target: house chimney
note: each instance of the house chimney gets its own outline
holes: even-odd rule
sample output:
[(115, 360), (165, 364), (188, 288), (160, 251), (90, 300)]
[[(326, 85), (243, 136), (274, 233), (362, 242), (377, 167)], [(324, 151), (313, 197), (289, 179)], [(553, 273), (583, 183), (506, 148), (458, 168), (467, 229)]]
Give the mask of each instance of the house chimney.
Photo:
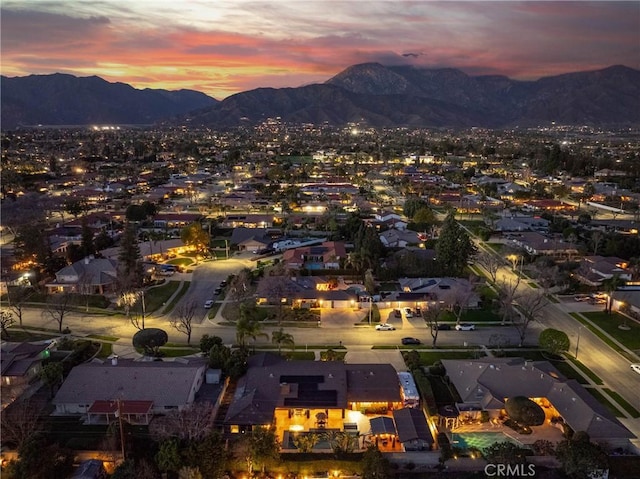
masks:
[(87, 265), (90, 263), (90, 257), (88, 256), (84, 258), (84, 264)]
[(117, 366), (118, 364), (118, 355), (115, 355), (115, 354), (111, 356), (111, 362), (112, 366)]

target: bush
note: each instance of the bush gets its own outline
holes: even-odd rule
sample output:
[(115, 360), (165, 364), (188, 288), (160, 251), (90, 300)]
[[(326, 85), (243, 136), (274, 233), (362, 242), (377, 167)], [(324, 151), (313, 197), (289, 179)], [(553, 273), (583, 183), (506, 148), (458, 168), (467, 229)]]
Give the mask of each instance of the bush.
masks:
[(537, 404), (535, 402), (524, 396), (517, 396), (508, 399), (505, 404), (506, 411), (510, 418), (523, 426), (536, 426), (544, 424), (545, 417), (544, 410)]
[(437, 414), (437, 406), (434, 395), (432, 387), (430, 382), (422, 370), (418, 369), (413, 371), (412, 372), (422, 400), (429, 414), (433, 415)]

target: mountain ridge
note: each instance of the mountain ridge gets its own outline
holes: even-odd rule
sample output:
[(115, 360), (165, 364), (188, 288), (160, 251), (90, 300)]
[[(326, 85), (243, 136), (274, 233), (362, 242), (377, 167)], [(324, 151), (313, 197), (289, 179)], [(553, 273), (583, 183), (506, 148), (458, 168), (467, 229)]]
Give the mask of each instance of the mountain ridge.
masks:
[[(551, 123), (581, 125), (640, 125), (640, 71), (623, 65), (614, 65), (598, 70), (567, 73), (528, 81), (514, 80), (502, 75), (470, 75), (453, 68), (428, 69), (411, 66), (385, 66), (379, 63), (363, 63), (348, 67), (323, 83), (287, 88), (259, 88), (237, 93), (219, 101), (192, 90), (169, 91), (148, 89), (138, 90), (125, 83), (110, 83), (96, 76), (80, 78), (64, 74), (8, 78), (2, 76), (2, 125), (35, 124), (114, 123), (138, 124), (143, 123), (186, 124), (205, 127), (225, 128), (258, 123), (268, 118), (279, 117), (286, 122), (342, 125), (355, 122), (378, 126), (444, 127), (463, 128), (474, 126), (493, 128), (546, 125)], [(32, 91), (36, 79), (41, 81), (37, 91)], [(73, 85), (73, 93), (67, 91)]]

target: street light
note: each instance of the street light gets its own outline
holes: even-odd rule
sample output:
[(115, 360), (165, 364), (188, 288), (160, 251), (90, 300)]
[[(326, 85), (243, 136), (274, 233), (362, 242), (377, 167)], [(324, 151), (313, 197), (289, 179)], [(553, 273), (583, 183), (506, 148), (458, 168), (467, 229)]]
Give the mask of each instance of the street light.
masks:
[(578, 329), (577, 339), (576, 344), (575, 359), (578, 359), (579, 346), (580, 338), (580, 334), (582, 327), (583, 326), (579, 326)]

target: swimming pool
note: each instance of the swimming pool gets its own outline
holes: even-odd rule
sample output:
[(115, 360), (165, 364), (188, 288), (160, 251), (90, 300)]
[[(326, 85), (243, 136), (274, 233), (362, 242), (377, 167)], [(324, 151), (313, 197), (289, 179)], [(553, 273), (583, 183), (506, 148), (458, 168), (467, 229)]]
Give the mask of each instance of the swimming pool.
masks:
[(510, 442), (519, 446), (523, 446), (518, 441), (500, 432), (488, 432), (484, 433), (452, 433), (451, 446), (463, 449), (476, 448), (482, 450), (497, 442)]

